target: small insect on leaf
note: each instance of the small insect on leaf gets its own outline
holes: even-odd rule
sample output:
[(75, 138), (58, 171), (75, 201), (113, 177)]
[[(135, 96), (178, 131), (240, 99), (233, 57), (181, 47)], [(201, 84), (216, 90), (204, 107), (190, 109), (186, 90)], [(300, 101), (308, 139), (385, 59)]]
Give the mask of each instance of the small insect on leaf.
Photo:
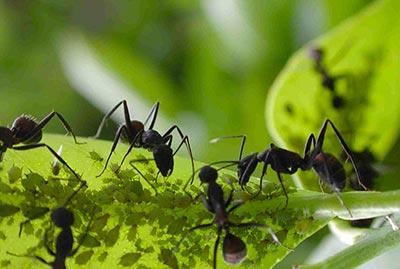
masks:
[(170, 267), (171, 268), (178, 268), (178, 262), (176, 257), (172, 251), (168, 249), (161, 249), (161, 253), (159, 254), (159, 258), (162, 262), (164, 264)]
[(22, 212), (25, 217), (32, 220), (40, 217), (47, 213), (50, 209), (47, 207), (31, 207), (26, 210), (23, 209)]
[(89, 250), (81, 253), (75, 258), (75, 263), (81, 265), (85, 264), (90, 260), (94, 253), (94, 251), (93, 250)]
[(101, 254), (100, 255), (98, 258), (99, 263), (100, 262), (104, 262), (106, 259), (108, 255), (108, 253), (106, 252), (104, 252)]
[(2, 260), (0, 263), (0, 267), (6, 267), (10, 265), (11, 263), (11, 261), (9, 260)]
[[(58, 175), (61, 169), (62, 165), (58, 160), (59, 159), (55, 158), (54, 159), (51, 166), (52, 170), (52, 172), (54, 175)], [(63, 147), (63, 145), (60, 145), (60, 146), (57, 151), (57, 153), (60, 157), (61, 156)]]
[(90, 158), (95, 161), (99, 161), (99, 162), (103, 161), (104, 158), (99, 155), (96, 151), (90, 151), (89, 154)]
[(83, 246), (93, 248), (93, 247), (97, 247), (101, 245), (100, 241), (99, 241), (94, 237), (88, 234), (83, 243), (82, 244)]
[(118, 225), (112, 229), (108, 232), (106, 237), (105, 239), (105, 243), (107, 247), (110, 247), (114, 245), (117, 241), (119, 237), (120, 225)]
[(7, 217), (12, 215), (16, 213), (20, 210), (18, 207), (8, 204), (0, 204), (0, 217)]
[(0, 238), (1, 240), (5, 240), (7, 238), (5, 234), (1, 231), (0, 232)]
[(126, 267), (131, 266), (137, 262), (140, 258), (142, 255), (139, 253), (128, 253), (124, 255), (123, 255), (120, 260), (119, 264)]
[(13, 165), (8, 171), (7, 174), (8, 172), (9, 183), (13, 184), (14, 183), (20, 179), (22, 174), (22, 169), (18, 167)]
[(105, 214), (105, 215), (99, 217), (95, 219), (93, 224), (91, 230), (92, 231), (96, 233), (97, 233), (101, 232), (103, 228), (107, 225), (108, 220), (110, 216), (109, 214)]

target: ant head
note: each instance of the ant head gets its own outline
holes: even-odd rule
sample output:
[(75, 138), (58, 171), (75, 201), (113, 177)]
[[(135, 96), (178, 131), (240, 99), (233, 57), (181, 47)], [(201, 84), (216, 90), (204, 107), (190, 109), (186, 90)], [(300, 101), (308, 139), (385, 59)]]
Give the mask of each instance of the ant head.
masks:
[(311, 47), (309, 54), (312, 59), (317, 62), (321, 62), (324, 55), (324, 53), (322, 49), (323, 48), (317, 47), (313, 47), (312, 49)]
[(238, 237), (228, 232), (227, 233), (223, 242), (223, 256), (226, 263), (233, 264), (237, 264), (241, 262), (246, 256), (247, 255), (247, 251), (245, 243)]
[(199, 178), (202, 184), (203, 183), (208, 183), (217, 181), (218, 175), (217, 169), (207, 165), (202, 167), (199, 173)]
[(174, 165), (173, 155), (173, 151), (172, 150), (168, 145), (164, 144), (159, 144), (154, 147), (152, 151), (153, 151), (153, 156), (157, 167), (162, 175), (165, 177), (169, 176), (172, 173)]
[(72, 225), (74, 221), (74, 217), (72, 212), (66, 208), (64, 207), (60, 207), (56, 209), (55, 209), (51, 215), (51, 218), (54, 224), (58, 227), (62, 228), (66, 228)]
[(252, 175), (256, 168), (258, 163), (258, 156), (257, 152), (247, 156), (241, 159), (238, 165), (238, 169), (237, 171), (238, 177), (240, 182), (238, 183), (241, 185), (245, 185), (249, 180), (251, 175)]

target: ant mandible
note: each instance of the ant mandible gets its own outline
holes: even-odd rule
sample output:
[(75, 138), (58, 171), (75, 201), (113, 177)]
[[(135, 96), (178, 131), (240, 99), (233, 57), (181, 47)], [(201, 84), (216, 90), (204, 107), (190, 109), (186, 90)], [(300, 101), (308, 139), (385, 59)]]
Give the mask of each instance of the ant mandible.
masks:
[(47, 251), (50, 255), (54, 257), (54, 262), (49, 262), (40, 256), (36, 255), (20, 255), (12, 253), (7, 251), (7, 254), (18, 257), (27, 257), (34, 258), (45, 264), (49, 265), (54, 269), (67, 269), (65, 264), (66, 258), (74, 256), (78, 251), (87, 236), (95, 214), (95, 207), (93, 208), (89, 222), (84, 233), (79, 241), (78, 245), (74, 250), (73, 247), (74, 240), (71, 228), (74, 222), (74, 215), (66, 206), (71, 200), (86, 184), (81, 184), (79, 188), (68, 198), (64, 205), (54, 210), (51, 215), (52, 222), (58, 227), (62, 229), (56, 239), (56, 248), (55, 252), (50, 248), (47, 235), (48, 231), (45, 232), (44, 239), (44, 244)]
[[(36, 121), (33, 117), (26, 115), (22, 115), (15, 119), (10, 129), (0, 125), (0, 162), (2, 161), (3, 155), (8, 149), (19, 150), (28, 150), (41, 147), (46, 147), (62, 164), (66, 166), (77, 179), (81, 179), (78, 175), (66, 162), (62, 157), (57, 154), (58, 153), (45, 143), (39, 143), (42, 138), (42, 130), (54, 116), (57, 116), (66, 130), (72, 135), (76, 144), (83, 144), (78, 142), (74, 133), (70, 126), (60, 113), (53, 111), (39, 122)], [(21, 143), (26, 145), (19, 146), (15, 146)]]
[(338, 109), (344, 106), (345, 101), (342, 97), (338, 95), (336, 91), (337, 87), (336, 86), (336, 82), (344, 76), (335, 76), (331, 75), (323, 63), (324, 51), (320, 48), (314, 47), (310, 49), (310, 56), (314, 63), (314, 68), (316, 72), (320, 75), (321, 79), (321, 83), (322, 87), (330, 91), (333, 95), (332, 100), (332, 104), (334, 108)]
[(227, 200), (225, 202), (223, 191), (220, 185), (216, 183), (218, 176), (218, 170), (208, 165), (201, 168), (199, 172), (200, 182), (208, 184), (207, 191), (207, 196), (201, 195), (203, 203), (207, 210), (214, 215), (214, 220), (210, 223), (198, 225), (189, 229), (186, 234), (178, 243), (174, 251), (176, 251), (185, 238), (193, 231), (199, 229), (208, 228), (215, 224), (217, 227), (217, 238), (214, 245), (213, 256), (213, 268), (216, 269), (217, 259), (217, 251), (222, 231), (226, 231), (226, 235), (223, 240), (223, 256), (226, 263), (233, 264), (238, 264), (247, 256), (247, 249), (245, 243), (238, 237), (234, 235), (229, 231), (230, 227), (236, 227), (243, 228), (252, 227), (267, 228), (274, 241), (280, 245), (282, 245), (275, 234), (269, 226), (255, 222), (237, 223), (233, 223), (229, 221), (229, 214), (243, 204), (239, 203), (233, 206), (228, 209), (232, 202), (233, 194), (233, 188), (231, 191)]
[[(260, 193), (262, 189), (262, 181), (267, 171), (268, 165), (277, 173), (279, 181), (286, 197), (286, 207), (288, 203), (288, 196), (280, 174), (294, 174), (299, 169), (304, 171), (312, 169), (316, 172), (321, 180), (329, 185), (336, 194), (344, 189), (346, 178), (345, 170), (341, 162), (332, 154), (324, 152), (322, 149), (328, 124), (331, 126), (342, 147), (343, 151), (351, 162), (353, 166), (359, 185), (368, 190), (361, 182), (356, 162), (352, 152), (333, 123), (327, 118), (323, 124), (318, 135), (317, 140), (312, 133), (307, 140), (303, 157), (294, 152), (283, 149), (271, 144), (269, 148), (262, 152), (258, 153), (253, 153), (242, 158), (242, 154), (246, 139), (245, 135), (235, 136), (230, 136), (213, 139), (212, 142), (216, 142), (221, 139), (230, 138), (242, 138), (242, 142), (239, 157), (239, 161), (232, 161), (232, 163), (237, 163), (239, 183), (242, 188), (247, 184), (251, 176), (260, 162), (264, 163), (260, 180), (260, 188), (256, 195)], [(337, 196), (342, 204), (344, 206), (343, 201)]]
[[(184, 143), (188, 151), (191, 159), (192, 170), (194, 173), (194, 165), (192, 153), (188, 136), (183, 134), (183, 133), (177, 125), (172, 125), (162, 136), (160, 133), (153, 129), (158, 112), (159, 106), (159, 102), (156, 102), (151, 109), (144, 123), (137, 120), (131, 120), (126, 100), (122, 100), (107, 114), (104, 117), (100, 125), (94, 138), (98, 138), (108, 118), (115, 112), (117, 108), (123, 105), (125, 122), (118, 129), (116, 133), (112, 147), (103, 169), (98, 176), (101, 176), (104, 172), (120, 138), (131, 145), (123, 158), (118, 169), (121, 167), (125, 159), (134, 147), (139, 148), (141, 147), (153, 152), (153, 159), (143, 159), (133, 160), (129, 163), (137, 170), (134, 166), (132, 162), (154, 160), (159, 171), (165, 178), (173, 172), (174, 162), (173, 157)], [(175, 129), (181, 137), (181, 141), (174, 153), (171, 148), (172, 140), (173, 138), (172, 133)], [(145, 131), (144, 126), (150, 121), (149, 129)]]

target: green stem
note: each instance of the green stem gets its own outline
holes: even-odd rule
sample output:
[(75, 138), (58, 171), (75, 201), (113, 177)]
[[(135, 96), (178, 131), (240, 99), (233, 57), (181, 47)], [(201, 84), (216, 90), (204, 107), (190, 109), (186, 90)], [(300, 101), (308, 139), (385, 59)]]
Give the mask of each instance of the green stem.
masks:
[(353, 268), (364, 263), (381, 254), (395, 247), (400, 244), (400, 232), (391, 230), (392, 229), (388, 227), (386, 227), (370, 233), (367, 237), (356, 244), (321, 262), (311, 265), (302, 265), (294, 267), (297, 269), (319, 269), (342, 268)]

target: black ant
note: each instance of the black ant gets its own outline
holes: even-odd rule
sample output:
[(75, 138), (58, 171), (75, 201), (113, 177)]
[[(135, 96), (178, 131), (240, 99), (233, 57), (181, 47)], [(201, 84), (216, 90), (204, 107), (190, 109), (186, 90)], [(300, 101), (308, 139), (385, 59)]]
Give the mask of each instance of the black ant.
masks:
[[(25, 115), (20, 116), (14, 120), (11, 128), (0, 126), (0, 162), (2, 161), (3, 155), (8, 149), (19, 150), (28, 150), (41, 147), (46, 147), (62, 164), (66, 166), (77, 179), (81, 179), (78, 175), (66, 162), (62, 157), (57, 154), (58, 153), (45, 143), (39, 143), (42, 138), (42, 130), (54, 116), (57, 116), (66, 130), (72, 135), (76, 144), (83, 144), (78, 142), (74, 133), (70, 126), (60, 113), (53, 111), (39, 122), (36, 121), (33, 117)], [(17, 146), (16, 145), (21, 143), (27, 145)]]
[[(141, 162), (150, 160), (154, 160), (159, 171), (164, 177), (170, 176), (173, 171), (174, 163), (173, 157), (181, 147), (185, 143), (191, 159), (192, 171), (194, 171), (194, 165), (193, 158), (188, 136), (184, 135), (178, 126), (174, 125), (170, 128), (162, 135), (160, 133), (153, 129), (159, 108), (159, 102), (156, 102), (151, 109), (144, 123), (137, 120), (131, 120), (126, 100), (122, 100), (107, 114), (104, 117), (100, 125), (94, 138), (98, 138), (108, 118), (115, 112), (117, 108), (123, 105), (125, 121), (118, 129), (116, 133), (112, 147), (103, 169), (98, 176), (101, 176), (104, 172), (120, 138), (131, 145), (123, 158), (118, 169), (121, 167), (125, 159), (134, 147), (139, 148), (145, 148), (153, 153), (153, 159), (143, 159), (133, 160), (130, 162), (133, 167), (133, 162)], [(176, 130), (181, 137), (181, 141), (176, 150), (173, 153), (171, 146), (173, 137), (171, 133)], [(144, 127), (150, 120), (150, 124), (148, 130), (145, 130)]]
[(323, 63), (324, 53), (324, 51), (320, 48), (315, 47), (310, 49), (310, 56), (314, 62), (314, 68), (316, 72), (320, 75), (321, 79), (321, 83), (322, 87), (330, 91), (333, 95), (332, 100), (332, 104), (334, 108), (338, 109), (342, 107), (345, 103), (345, 101), (342, 97), (337, 94), (336, 89), (337, 89), (336, 84), (337, 80), (338, 80), (344, 77), (342, 76), (335, 76), (331, 75)]
[(264, 224), (254, 222), (238, 223), (233, 223), (229, 221), (229, 214), (243, 204), (241, 202), (228, 209), (231, 204), (233, 196), (233, 188), (231, 191), (227, 200), (225, 202), (223, 191), (220, 185), (216, 183), (218, 176), (218, 170), (210, 166), (205, 166), (200, 169), (199, 176), (201, 182), (208, 184), (207, 191), (207, 197), (201, 195), (203, 203), (210, 213), (214, 214), (214, 218), (213, 222), (205, 224), (201, 224), (191, 228), (187, 232), (187, 233), (178, 243), (175, 249), (176, 251), (179, 246), (188, 235), (191, 232), (198, 229), (208, 228), (215, 224), (217, 227), (217, 238), (215, 242), (213, 254), (213, 268), (216, 269), (217, 259), (217, 251), (220, 240), (221, 234), (223, 230), (227, 233), (223, 240), (223, 256), (226, 263), (233, 264), (238, 264), (247, 256), (247, 249), (245, 243), (238, 237), (234, 235), (229, 231), (230, 227), (237, 227), (241, 228), (254, 227), (267, 228), (274, 241), (280, 245), (282, 245), (271, 228)]
[(45, 232), (44, 239), (44, 244), (48, 253), (55, 258), (53, 262), (48, 262), (43, 258), (37, 255), (20, 255), (12, 253), (7, 251), (7, 254), (18, 257), (29, 257), (34, 258), (45, 264), (49, 265), (54, 269), (67, 269), (65, 264), (66, 258), (74, 256), (78, 251), (84, 241), (88, 235), (89, 229), (94, 218), (95, 209), (94, 207), (91, 213), (91, 217), (84, 233), (80, 239), (77, 247), (73, 249), (74, 240), (71, 228), (74, 222), (74, 215), (66, 206), (71, 200), (86, 184), (81, 184), (79, 188), (69, 197), (62, 207), (60, 207), (54, 210), (51, 215), (52, 222), (58, 227), (62, 229), (56, 239), (56, 248), (55, 252), (50, 248), (47, 235), (48, 231)]
[[(266, 173), (269, 164), (277, 174), (279, 181), (286, 197), (286, 207), (288, 203), (288, 195), (282, 180), (281, 173), (290, 175), (296, 173), (299, 168), (304, 171), (312, 169), (316, 172), (321, 180), (329, 185), (336, 194), (342, 191), (345, 186), (346, 176), (344, 168), (341, 162), (332, 154), (324, 152), (322, 148), (328, 124), (330, 124), (343, 149), (344, 152), (351, 161), (359, 183), (364, 189), (368, 190), (361, 182), (359, 175), (359, 171), (352, 152), (342, 137), (339, 131), (329, 119), (325, 119), (317, 138), (312, 133), (308, 138), (305, 146), (304, 157), (294, 152), (283, 149), (271, 144), (269, 148), (262, 152), (258, 153), (253, 153), (242, 158), (242, 154), (246, 139), (245, 135), (235, 136), (230, 136), (213, 139), (212, 142), (227, 138), (242, 138), (242, 140), (239, 157), (239, 161), (232, 161), (232, 163), (237, 163), (239, 183), (242, 188), (247, 184), (251, 176), (259, 163), (264, 163), (260, 180), (260, 188), (256, 195), (260, 193), (262, 189), (262, 180)], [(343, 201), (337, 196), (342, 205), (344, 206)]]

